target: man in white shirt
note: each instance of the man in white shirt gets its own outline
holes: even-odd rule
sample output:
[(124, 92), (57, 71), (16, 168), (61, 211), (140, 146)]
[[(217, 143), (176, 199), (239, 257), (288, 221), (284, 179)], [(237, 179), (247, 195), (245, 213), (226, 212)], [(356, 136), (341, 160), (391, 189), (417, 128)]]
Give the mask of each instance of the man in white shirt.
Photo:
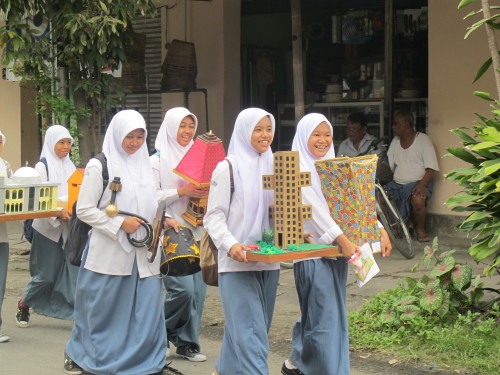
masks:
[(391, 192), (404, 219), (408, 219), (410, 215), (410, 205), (414, 221), (416, 239), (420, 242), (430, 242), (425, 230), (426, 210), (426, 203), (432, 192), (432, 179), (435, 172), (439, 170), (436, 154), (432, 142), (426, 134), (415, 131), (413, 125), (414, 121), (411, 113), (401, 111), (394, 114), (392, 129), (393, 129), (395, 136), (390, 145), (388, 152), (389, 163), (394, 173), (393, 180), (384, 187)]
[(367, 133), (367, 120), (365, 115), (361, 112), (356, 112), (348, 115), (346, 131), (348, 138), (343, 141), (339, 146), (337, 154), (340, 157), (355, 157), (365, 153), (372, 148), (374, 149), (369, 152), (371, 154), (378, 154), (383, 150), (373, 148), (372, 143), (377, 138)]

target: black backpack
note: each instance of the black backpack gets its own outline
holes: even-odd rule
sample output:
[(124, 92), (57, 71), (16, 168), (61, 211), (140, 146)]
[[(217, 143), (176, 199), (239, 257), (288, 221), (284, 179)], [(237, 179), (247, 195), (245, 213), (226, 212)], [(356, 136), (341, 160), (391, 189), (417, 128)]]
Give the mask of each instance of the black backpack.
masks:
[[(70, 264), (80, 267), (83, 254), (88, 238), (88, 236), (91, 226), (79, 219), (76, 212), (77, 201), (75, 201), (72, 208), (72, 215), (68, 223), (69, 229), (68, 237), (65, 245), (69, 255)], [(102, 165), (103, 191), (99, 200), (98, 205), (107, 186), (109, 181), (109, 178), (106, 158), (102, 152), (93, 157), (100, 161)]]
[[(23, 236), (28, 242), (32, 243), (33, 237), (33, 226), (32, 228), (33, 219), (27, 219), (23, 221)], [(45, 165), (47, 176), (47, 180), (49, 176), (48, 166), (47, 161), (45, 157), (43, 157), (39, 160)]]

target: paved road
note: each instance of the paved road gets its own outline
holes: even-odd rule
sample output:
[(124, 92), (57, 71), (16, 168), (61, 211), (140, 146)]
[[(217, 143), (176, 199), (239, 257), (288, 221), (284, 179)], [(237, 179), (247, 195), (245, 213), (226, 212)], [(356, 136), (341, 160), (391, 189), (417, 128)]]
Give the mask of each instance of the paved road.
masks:
[[(11, 342), (0, 344), (0, 375), (52, 375), (63, 374), (62, 366), (64, 349), (70, 333), (72, 322), (53, 319), (33, 313), (30, 321), (31, 327), (24, 329), (16, 327), (14, 319), (17, 301), (29, 279), (28, 256), (18, 254), (20, 249), (27, 249), (29, 244), (20, 240), (21, 227), (19, 223), (8, 223), (11, 252), (7, 285), (7, 291), (2, 313), (3, 321), (2, 332), (11, 336)], [(293, 322), (298, 316), (298, 310), (292, 270), (282, 269), (273, 324), (270, 335), (271, 349), (269, 360), (270, 374), (279, 374), (282, 363), (290, 349), (290, 333)], [(209, 360), (203, 363), (192, 363), (182, 359), (172, 358), (171, 366), (180, 370), (187, 375), (209, 375), (213, 369), (219, 351), (223, 322), (217, 288), (208, 287), (201, 341), (201, 345)], [(364, 299), (379, 291), (395, 286), (398, 278), (409, 275), (409, 270), (417, 260), (406, 260), (396, 251), (389, 259), (377, 258), (382, 272), (361, 289), (356, 286), (354, 276), (350, 273), (348, 283), (348, 309), (352, 310), (361, 305)], [(428, 372), (425, 367), (417, 368), (409, 368), (402, 365), (389, 366), (386, 359), (363, 358), (357, 353), (352, 353), (351, 358), (351, 375), (386, 374), (420, 374)], [(464, 248), (464, 240), (446, 238), (442, 246)], [(457, 256), (458, 259), (467, 259), (466, 251), (462, 249)], [(480, 272), (483, 267), (476, 267), (476, 272)], [(417, 253), (422, 255), (422, 246)]]

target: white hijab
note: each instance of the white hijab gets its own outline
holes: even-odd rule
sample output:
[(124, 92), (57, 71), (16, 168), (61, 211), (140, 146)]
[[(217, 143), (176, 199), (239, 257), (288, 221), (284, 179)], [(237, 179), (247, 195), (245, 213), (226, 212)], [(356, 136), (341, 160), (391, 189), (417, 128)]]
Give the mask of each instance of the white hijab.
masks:
[(256, 124), (267, 115), (271, 119), (273, 134), (275, 130), (275, 120), (272, 114), (258, 108), (249, 108), (240, 112), (236, 120), (228, 151), (228, 157), (233, 165), (233, 176), (235, 189), (233, 198), (240, 202), (244, 215), (241, 225), (244, 227), (243, 238), (238, 239), (242, 244), (255, 243), (262, 239), (262, 229), (269, 229), (269, 207), (272, 202), (273, 191), (262, 189), (262, 175), (268, 175), (273, 173), (273, 156), (271, 148), (260, 155), (251, 144), (251, 137)]
[[(116, 177), (120, 177), (122, 188), (121, 192), (117, 192), (115, 204), (121, 210), (140, 215), (151, 223), (155, 217), (157, 206), (155, 186), (153, 173), (149, 159), (146, 142), (133, 154), (128, 154), (122, 147), (123, 140), (131, 132), (137, 129), (143, 129), (145, 140), (147, 136), (146, 124), (142, 115), (134, 110), (123, 110), (114, 115), (108, 127), (103, 142), (103, 151), (106, 157), (110, 183)], [(119, 231), (119, 241), (123, 248), (130, 252), (134, 248), (127, 240), (125, 231)], [(144, 238), (145, 231), (140, 229), (130, 237), (137, 238)]]
[(43, 147), (39, 158), (45, 158), (47, 162), (48, 176), (48, 181), (58, 183), (58, 199), (60, 200), (67, 199), (68, 193), (68, 185), (67, 181), (75, 171), (76, 167), (70, 159), (69, 154), (63, 158), (57, 156), (54, 149), (56, 144), (61, 140), (66, 138), (71, 140), (71, 144), (73, 144), (73, 139), (68, 130), (68, 129), (60, 125), (52, 125), (46, 130)]
[(194, 142), (191, 140), (189, 144), (185, 146), (180, 145), (177, 140), (177, 136), (180, 124), (184, 117), (189, 116), (193, 118), (195, 125), (195, 132), (198, 125), (197, 117), (187, 109), (182, 107), (176, 107), (167, 111), (164, 118), (155, 141), (155, 148), (160, 154), (161, 187), (164, 189), (181, 187), (188, 183), (187, 181), (172, 172), (177, 166)]
[(292, 151), (298, 151), (300, 156), (300, 164), (302, 172), (311, 172), (311, 178), (312, 186), (304, 188), (303, 193), (307, 194), (312, 190), (314, 195), (310, 198), (318, 204), (329, 210), (326, 200), (321, 190), (321, 181), (314, 165), (317, 160), (330, 159), (335, 158), (335, 153), (333, 143), (325, 156), (321, 159), (318, 158), (311, 153), (308, 146), (308, 142), (311, 135), (316, 128), (320, 123), (325, 122), (329, 126), (331, 134), (333, 135), (333, 129), (331, 124), (324, 115), (317, 113), (312, 113), (303, 117), (298, 123), (292, 145)]
[[(7, 177), (7, 169), (5, 164), (1, 157), (0, 158), (0, 175)], [(2, 139), (2, 143), (4, 147), (5, 146), (6, 140), (6, 138), (4, 134), (0, 131), (0, 135)]]

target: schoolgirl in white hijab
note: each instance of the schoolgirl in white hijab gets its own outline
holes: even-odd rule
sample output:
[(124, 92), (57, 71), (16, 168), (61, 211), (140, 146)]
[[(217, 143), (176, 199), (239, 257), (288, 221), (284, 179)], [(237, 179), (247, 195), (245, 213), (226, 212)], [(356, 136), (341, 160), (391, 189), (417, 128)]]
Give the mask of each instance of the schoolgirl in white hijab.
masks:
[[(65, 363), (93, 374), (161, 374), (165, 364), (166, 336), (162, 300), (161, 279), (154, 276), (159, 274), (159, 255), (152, 264), (147, 261), (147, 247), (134, 248), (126, 239), (126, 231), (139, 238), (144, 234), (141, 229), (130, 230), (130, 225), (140, 228), (136, 219), (119, 215), (111, 218), (106, 215), (104, 208), (110, 201), (111, 193), (108, 188), (102, 195), (103, 184), (101, 162), (92, 158), (87, 165), (77, 205), (77, 213), (80, 219), (92, 226), (89, 244), (84, 252), (77, 285), (75, 316), (75, 322), (67, 348)], [(103, 151), (106, 157), (110, 182), (116, 177), (121, 178), (122, 190), (117, 193), (115, 202), (120, 210), (137, 214), (151, 222), (155, 215), (158, 204), (155, 198), (154, 180), (145, 141), (147, 134), (144, 118), (135, 110), (124, 110), (117, 113), (110, 122), (103, 143)]]
[(42, 150), (40, 155), (40, 159), (45, 158), (47, 162), (48, 174), (48, 181), (59, 183), (58, 188), (58, 200), (63, 201), (67, 201), (68, 191), (68, 185), (67, 181), (77, 168), (70, 159), (69, 154), (61, 158), (56, 154), (55, 147), (58, 142), (65, 139), (69, 140), (71, 145), (72, 145), (74, 141), (67, 128), (60, 125), (53, 125), (47, 129)]
[[(68, 227), (67, 222), (72, 214), (64, 207), (59, 212), (57, 217), (34, 219), (32, 226), (34, 230), (30, 256), (30, 273), (32, 277), (25, 290), (22, 298), (19, 302), (16, 322), (19, 327), (29, 327), (29, 306), (47, 316), (62, 319), (72, 319), (73, 315), (75, 287), (78, 268), (69, 263), (63, 247), (68, 234)], [(67, 201), (68, 195), (68, 180), (76, 169), (69, 156), (73, 139), (68, 130), (60, 125), (52, 125), (46, 131), (40, 159), (44, 158), (48, 166), (40, 161), (35, 166), (43, 181), (50, 181), (58, 184), (58, 201)]]
[[(11, 177), (9, 176), (8, 175), (8, 165), (6, 161), (4, 159), (0, 158), (0, 175), (2, 175), (6, 177)], [(6, 138), (4, 134), (0, 131), (0, 136), (2, 140), (1, 146), (0, 148), (0, 152), (3, 150), (3, 146), (4, 148), (6, 142)]]
[[(102, 170), (101, 163), (95, 159), (91, 159), (87, 165), (77, 205), (77, 212), (80, 219), (93, 227), (93, 234), (90, 240), (89, 252), (84, 267), (95, 272), (113, 275), (127, 275), (131, 273), (133, 264), (136, 257), (141, 277), (151, 276), (159, 273), (159, 259), (151, 264), (147, 261), (146, 249), (134, 247), (128, 240), (126, 231), (122, 229), (123, 221), (132, 219), (126, 216), (118, 215), (112, 218), (108, 217), (104, 210), (111, 200), (111, 191), (106, 188), (103, 194), (102, 185)], [(147, 136), (146, 124), (142, 115), (134, 110), (124, 110), (117, 113), (110, 122), (104, 138), (102, 150), (106, 157), (109, 179), (110, 183), (115, 177), (120, 177), (122, 188), (116, 195), (115, 203), (120, 210), (139, 215), (151, 223), (155, 216), (158, 205), (155, 198), (154, 180), (145, 140)], [(137, 144), (133, 143), (134, 153), (128, 153), (122, 145), (131, 132), (138, 129), (143, 131), (142, 145), (136, 151)], [(145, 232), (141, 227), (134, 233), (129, 236), (136, 239), (144, 238)], [(95, 206), (99, 200), (99, 207)]]
[(272, 319), (279, 275), (280, 263), (247, 262), (245, 254), (246, 247), (262, 239), (262, 229), (269, 229), (269, 209), (272, 202), (272, 191), (262, 190), (262, 176), (273, 172), (273, 158), (270, 146), (274, 135), (275, 125), (274, 117), (270, 113), (258, 108), (250, 108), (242, 111), (237, 117), (229, 146), (228, 157), (232, 165), (234, 185), (234, 193), (231, 197), (229, 165), (227, 161), (220, 162), (213, 173), (204, 225), (218, 249), (218, 266), (220, 291), (225, 318), (224, 336), (216, 369), (219, 374), (268, 374), (267, 358), (269, 347), (267, 335)]
[[(296, 322), (292, 332), (292, 353), (282, 366), (282, 373), (298, 373), (297, 369), (306, 374), (322, 374), (329, 375), (350, 373), (347, 312), (345, 307), (347, 274), (348, 268), (347, 259), (310, 258), (294, 262), (294, 272), (296, 285), (302, 316)], [(337, 244), (348, 258), (357, 250), (356, 244), (350, 242), (330, 215), (328, 206), (321, 190), (321, 182), (314, 165), (317, 160), (334, 158), (333, 139), (333, 128), (325, 116), (316, 112), (305, 116), (299, 121), (292, 145), (292, 151), (299, 151), (301, 172), (310, 172), (312, 185), (302, 189), (303, 204), (311, 204), (313, 212), (312, 219), (304, 223), (305, 231), (312, 234), (314, 242), (322, 244)]]
[[(167, 111), (155, 141), (155, 148), (158, 153), (151, 155), (151, 162), (156, 179), (160, 183), (157, 184), (158, 200), (164, 204), (167, 208), (167, 215), (174, 218), (183, 225), (189, 225), (197, 241), (201, 238), (201, 227), (193, 228), (180, 217), (187, 210), (190, 195), (201, 196), (206, 196), (206, 190), (199, 189), (173, 172), (173, 171), (194, 143), (192, 137), (186, 145), (181, 145), (178, 140), (178, 135), (181, 123), (185, 117), (191, 117), (194, 124), (194, 129), (189, 129), (189, 134), (195, 135), (198, 124), (197, 117), (187, 109), (182, 107), (176, 107)], [(189, 192), (182, 194), (186, 187), (188, 187)], [(190, 194), (193, 190), (197, 194)]]
[[(198, 125), (197, 117), (187, 109), (182, 107), (176, 107), (167, 111), (157, 136), (155, 143), (156, 153), (150, 157), (151, 164), (155, 178), (158, 201), (160, 205), (165, 206), (168, 218), (166, 222), (167, 226), (175, 227), (179, 224), (189, 227), (197, 241), (201, 238), (202, 227), (193, 227), (181, 216), (187, 209), (190, 197), (205, 197), (208, 193), (206, 189), (201, 189), (177, 175), (173, 171), (194, 143), (193, 139)], [(169, 342), (176, 346), (176, 354), (192, 361), (200, 362), (206, 360), (206, 356), (200, 352), (200, 345), (199, 340), (202, 315), (206, 292), (206, 287), (200, 271), (191, 275), (181, 276), (164, 276), (163, 281), (167, 291), (164, 304), (165, 310), (165, 322)]]
[[(9, 245), (6, 225), (5, 221), (0, 224), (0, 329), (2, 325), (2, 319), (1, 314), (2, 308), (6, 287), (6, 281), (8, 268), (9, 254)], [(0, 174), (8, 178), (8, 169), (5, 161), (0, 156)], [(0, 148), (0, 152), (3, 151), (6, 141), (5, 135), (0, 131), (1, 143)], [(9, 336), (2, 334), (0, 330), (0, 343), (6, 342), (10, 340)]]
[[(35, 166), (35, 168), (42, 178), (42, 181), (50, 181), (58, 184), (58, 201), (64, 202), (68, 200), (68, 180), (75, 171), (76, 167), (70, 159), (69, 154), (73, 139), (68, 130), (64, 127), (60, 125), (52, 125), (47, 130), (44, 137), (44, 142), (39, 159), (46, 158), (47, 168), (43, 162), (38, 162)], [(65, 242), (67, 234), (67, 225), (60, 225), (61, 221), (54, 218), (48, 219), (37, 219), (33, 221), (33, 228), (46, 237), (55, 242), (57, 242), (62, 234)], [(64, 222), (69, 219), (69, 212), (64, 208), (61, 213)], [(56, 152), (56, 147), (61, 148), (63, 157), (58, 156)]]

